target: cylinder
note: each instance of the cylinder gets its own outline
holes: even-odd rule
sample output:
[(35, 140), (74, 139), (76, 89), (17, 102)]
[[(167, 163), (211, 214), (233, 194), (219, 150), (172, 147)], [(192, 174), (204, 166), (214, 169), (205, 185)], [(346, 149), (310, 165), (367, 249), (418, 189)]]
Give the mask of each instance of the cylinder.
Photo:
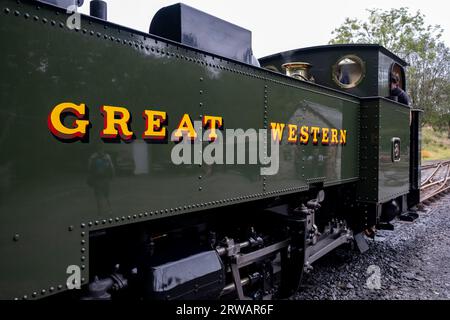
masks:
[(90, 3), (90, 15), (98, 18), (103, 20), (107, 20), (107, 4), (105, 1), (97, 0), (92, 0)]

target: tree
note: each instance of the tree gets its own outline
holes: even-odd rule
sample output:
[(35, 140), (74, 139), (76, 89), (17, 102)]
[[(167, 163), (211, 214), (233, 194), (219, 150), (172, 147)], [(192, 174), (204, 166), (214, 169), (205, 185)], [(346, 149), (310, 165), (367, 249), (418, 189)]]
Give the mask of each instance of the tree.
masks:
[(344, 23), (332, 32), (333, 38), (329, 44), (356, 43), (370, 43), (382, 45), (402, 58), (410, 64), (407, 70), (408, 90), (413, 106), (425, 109), (424, 124), (442, 125), (443, 119), (450, 119), (450, 50), (441, 39), (443, 31), (438, 25), (426, 25), (423, 14), (419, 11), (414, 14), (410, 13), (408, 8), (403, 7), (398, 9), (383, 10), (379, 9), (368, 9), (369, 15), (367, 22), (352, 18), (346, 18)]

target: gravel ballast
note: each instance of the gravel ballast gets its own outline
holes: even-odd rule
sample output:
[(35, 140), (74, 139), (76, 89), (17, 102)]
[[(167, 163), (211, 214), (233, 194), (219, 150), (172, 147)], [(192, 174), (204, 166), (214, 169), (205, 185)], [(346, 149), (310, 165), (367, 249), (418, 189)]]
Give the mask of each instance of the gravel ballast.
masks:
[(419, 212), (419, 218), (413, 222), (394, 221), (395, 231), (380, 230), (374, 240), (369, 240), (370, 249), (362, 254), (357, 251), (344, 247), (339, 248), (315, 263), (311, 272), (304, 275), (301, 290), (292, 298), (298, 300), (418, 300), (446, 300), (450, 298), (450, 195), (445, 195)]

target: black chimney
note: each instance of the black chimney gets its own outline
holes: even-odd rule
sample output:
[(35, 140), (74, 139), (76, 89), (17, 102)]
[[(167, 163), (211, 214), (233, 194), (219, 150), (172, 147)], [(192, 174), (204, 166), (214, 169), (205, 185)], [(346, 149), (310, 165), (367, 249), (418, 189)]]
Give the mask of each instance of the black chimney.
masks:
[(97, 0), (92, 0), (90, 3), (90, 15), (98, 18), (103, 20), (107, 20), (107, 4), (105, 1)]

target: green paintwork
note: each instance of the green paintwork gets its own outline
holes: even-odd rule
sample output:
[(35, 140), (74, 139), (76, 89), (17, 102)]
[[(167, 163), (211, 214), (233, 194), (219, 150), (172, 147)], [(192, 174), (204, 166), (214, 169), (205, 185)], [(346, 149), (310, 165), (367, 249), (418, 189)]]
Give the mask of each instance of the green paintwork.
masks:
[[(69, 265), (81, 265), (84, 284), (89, 278), (89, 231), (193, 212), (225, 205), (291, 193), (308, 188), (308, 184), (320, 181), (327, 185), (357, 180), (358, 176), (358, 134), (359, 100), (340, 93), (200, 52), (115, 25), (83, 16), (81, 30), (70, 30), (64, 25), (68, 15), (61, 10), (27, 1), (0, 0), (0, 38), (5, 45), (1, 51), (2, 71), (0, 75), (0, 219), (0, 298), (42, 297), (65, 289), (66, 270)], [(306, 125), (333, 123), (348, 130), (347, 146), (295, 146), (282, 144), (283, 160), (279, 175), (264, 180), (257, 165), (211, 166), (188, 165), (178, 166), (171, 163), (170, 155), (173, 144), (148, 144), (139, 138), (144, 129), (144, 121), (141, 115), (144, 109), (167, 110), (169, 133), (186, 112), (195, 120), (205, 114), (223, 116), (225, 128), (262, 128), (270, 121), (291, 122), (299, 115)], [(89, 142), (62, 143), (52, 136), (47, 126), (47, 117), (52, 108), (62, 102), (86, 103), (92, 125)], [(103, 121), (99, 109), (101, 105), (123, 106), (129, 109), (133, 116), (132, 129), (138, 138), (131, 143), (105, 143), (98, 137)], [(109, 154), (114, 162), (116, 175), (108, 185), (109, 193), (101, 198), (87, 182), (88, 159), (100, 149)]]
[[(379, 184), (378, 197), (380, 202), (385, 202), (391, 199), (408, 193), (410, 188), (409, 177), (410, 155), (410, 108), (384, 99), (379, 101), (380, 113), (380, 133), (379, 168)], [(399, 162), (392, 162), (392, 137), (400, 138), (401, 142), (401, 158)]]
[(333, 146), (313, 145), (310, 140), (309, 144), (293, 147), (287, 140), (286, 132), (280, 149), (280, 170), (277, 175), (267, 177), (269, 191), (287, 188), (307, 188), (309, 183), (323, 182), (326, 186), (357, 178), (358, 156), (357, 144), (359, 131), (358, 125), (359, 111), (359, 101), (355, 99), (344, 98), (337, 95), (325, 95), (323, 91), (309, 90), (305, 88), (297, 88), (280, 84), (270, 86), (269, 95), (269, 109), (268, 116), (271, 121), (276, 122), (295, 125), (299, 127), (304, 125), (331, 128), (346, 129), (349, 141), (346, 146)]
[[(410, 188), (409, 179), (410, 143), (409, 123), (410, 119), (410, 108), (400, 104), (381, 98), (363, 99), (361, 110), (361, 123), (360, 174), (361, 178), (359, 182), (358, 193), (358, 201), (379, 204), (408, 193)], [(391, 150), (392, 146), (392, 138), (401, 138), (401, 158), (399, 162), (393, 162)]]

